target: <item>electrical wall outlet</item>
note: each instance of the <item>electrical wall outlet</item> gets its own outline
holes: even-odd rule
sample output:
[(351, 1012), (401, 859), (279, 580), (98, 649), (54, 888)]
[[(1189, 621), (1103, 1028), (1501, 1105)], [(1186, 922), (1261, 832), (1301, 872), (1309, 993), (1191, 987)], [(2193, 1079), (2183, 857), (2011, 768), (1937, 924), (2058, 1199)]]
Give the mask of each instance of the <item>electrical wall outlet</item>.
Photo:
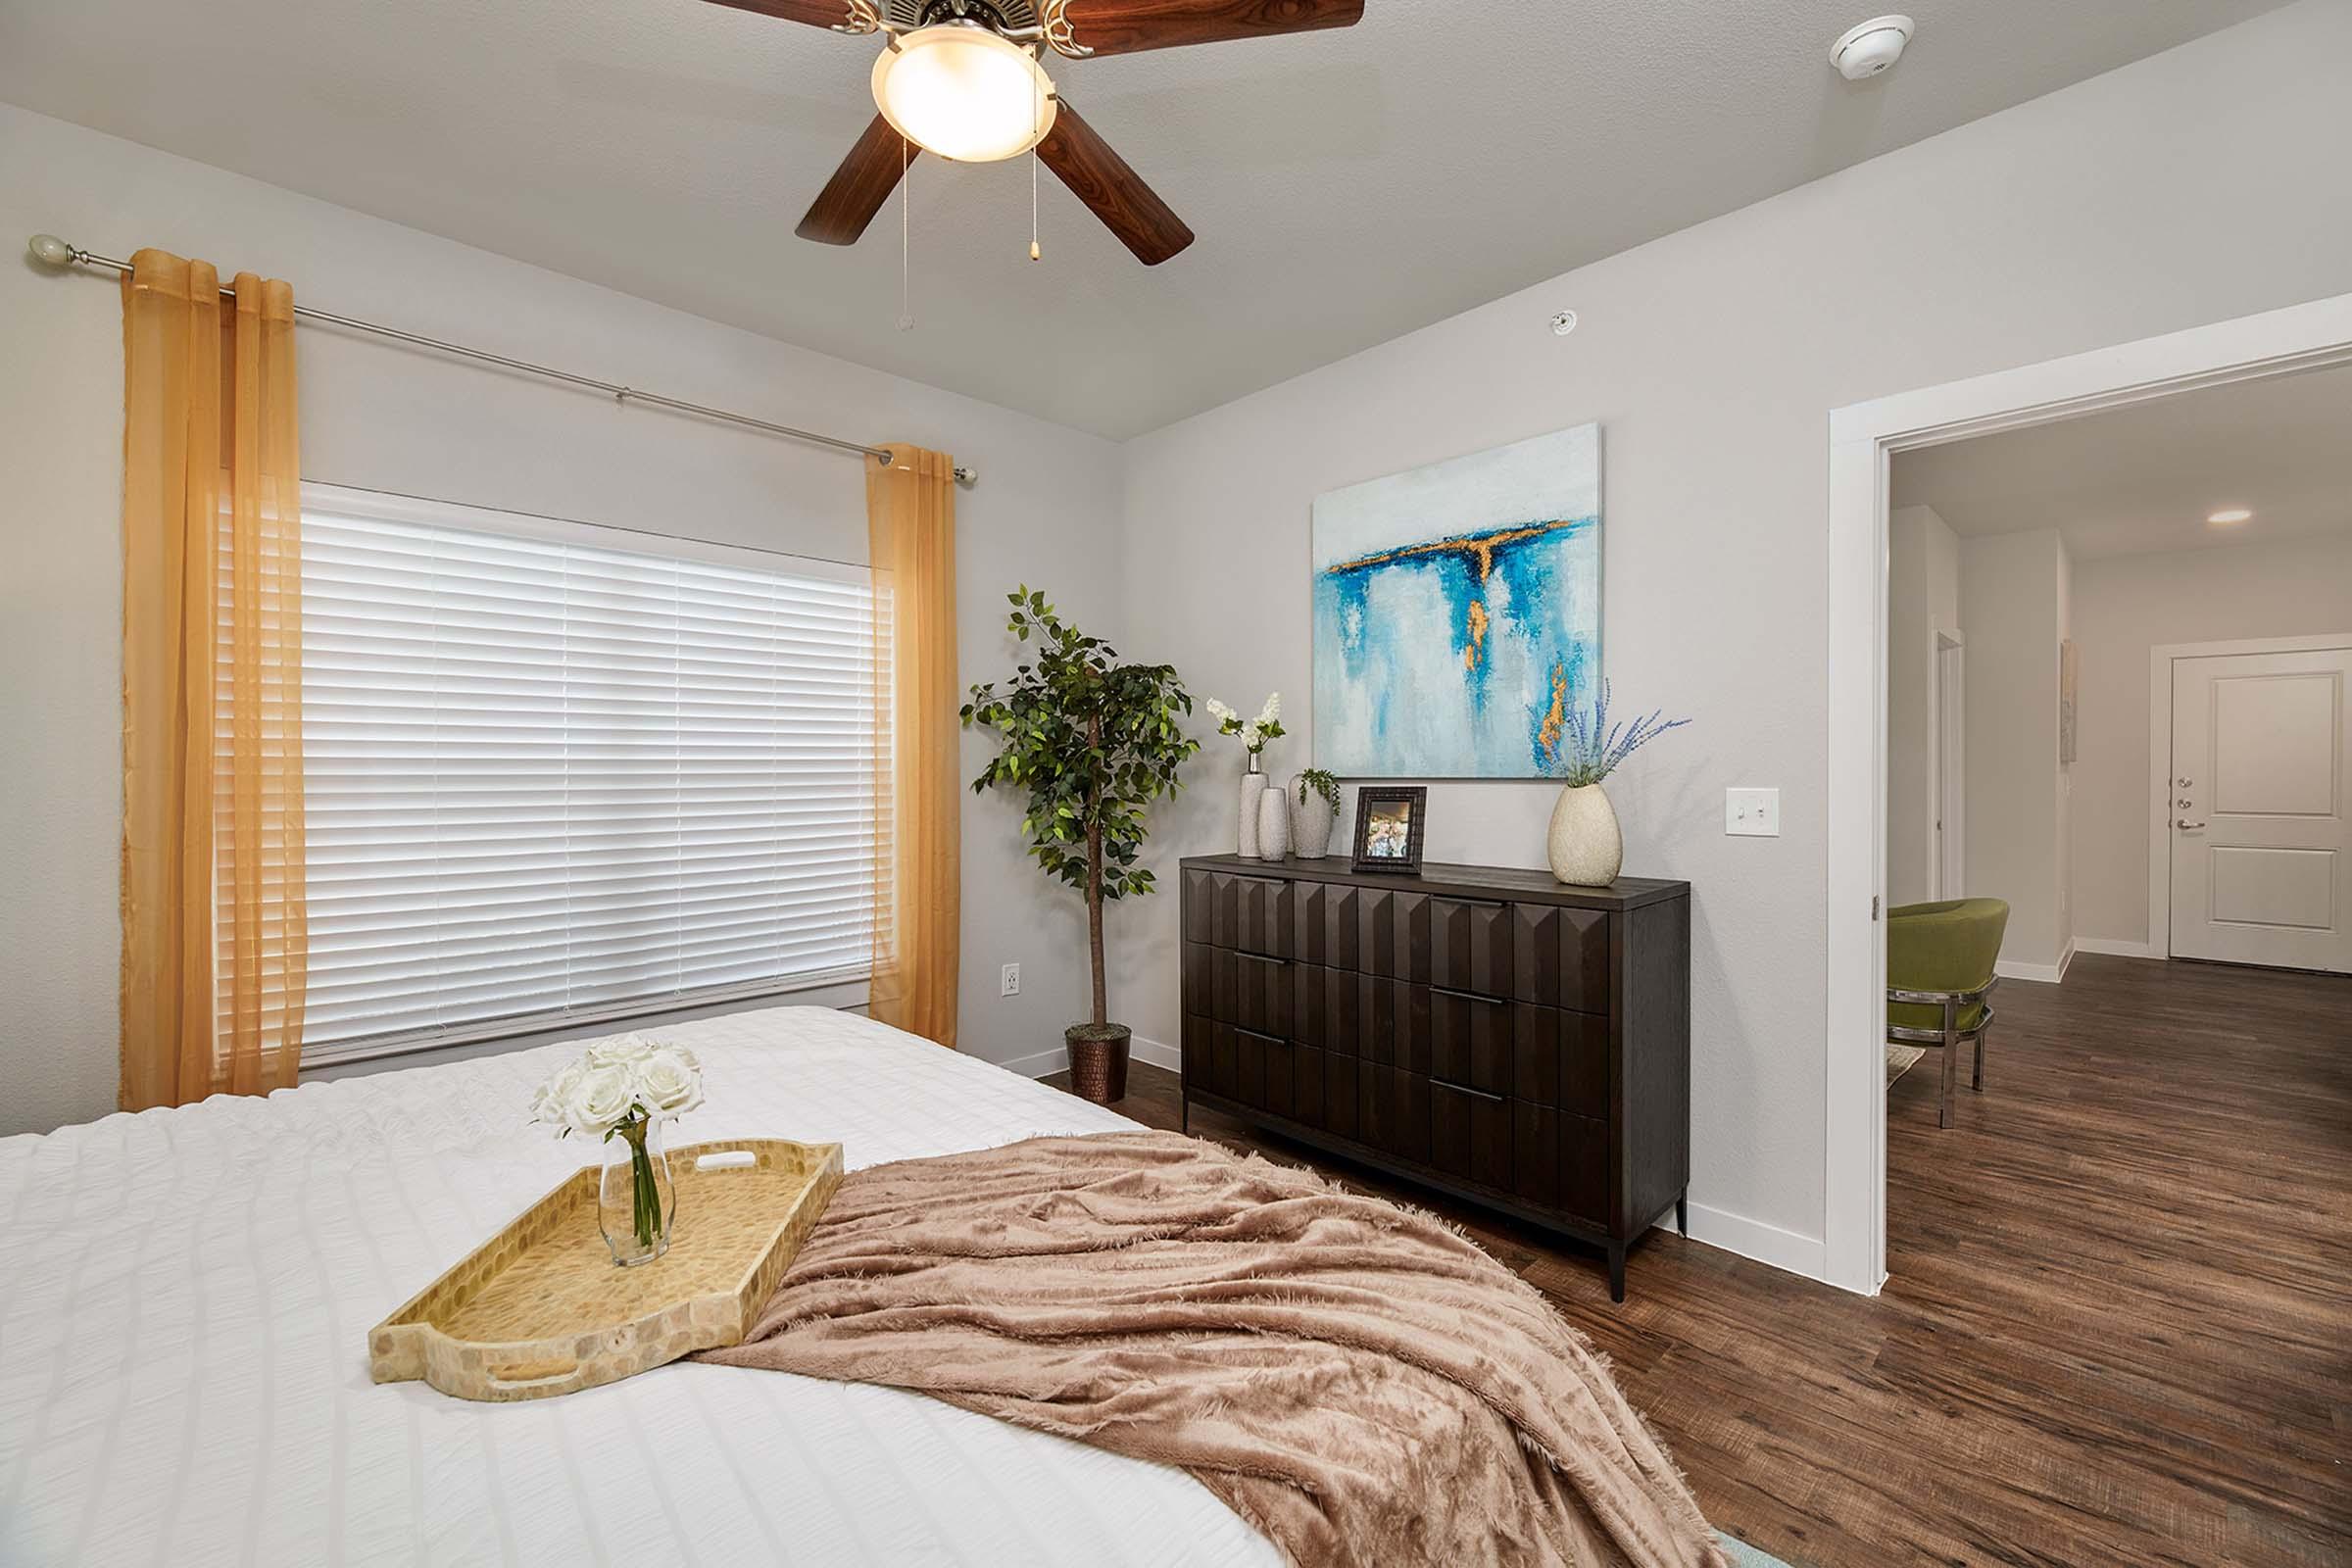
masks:
[(1020, 963), (1005, 963), (1002, 968), (1000, 992), (1001, 997), (1013, 997), (1020, 994), (1021, 984)]
[(1727, 788), (1725, 833), (1738, 836), (1780, 836), (1780, 804), (1778, 788)]

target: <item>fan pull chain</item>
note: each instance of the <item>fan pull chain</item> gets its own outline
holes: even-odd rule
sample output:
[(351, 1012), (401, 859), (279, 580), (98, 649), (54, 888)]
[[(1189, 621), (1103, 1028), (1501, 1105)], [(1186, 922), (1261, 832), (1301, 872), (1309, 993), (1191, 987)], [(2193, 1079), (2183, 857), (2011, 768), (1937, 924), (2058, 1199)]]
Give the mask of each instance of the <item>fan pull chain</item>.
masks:
[(1032, 236), (1029, 255), (1032, 262), (1043, 260), (1039, 237), (1039, 182), (1037, 142), (1042, 139), (1037, 134), (1042, 116), (1042, 95), (1033, 91), (1033, 143), (1031, 149), (1032, 178)]
[(902, 200), (902, 307), (897, 325), (901, 332), (911, 330), (915, 324), (910, 301), (910, 146), (902, 136), (902, 179), (900, 185)]

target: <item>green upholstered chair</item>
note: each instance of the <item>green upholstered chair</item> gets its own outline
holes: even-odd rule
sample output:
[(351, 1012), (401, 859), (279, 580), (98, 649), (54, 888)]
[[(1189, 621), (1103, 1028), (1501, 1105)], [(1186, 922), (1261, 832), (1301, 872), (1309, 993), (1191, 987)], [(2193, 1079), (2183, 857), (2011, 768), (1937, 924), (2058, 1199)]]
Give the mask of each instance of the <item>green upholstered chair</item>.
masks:
[(1916, 904), (1892, 908), (1887, 919), (1887, 1040), (1891, 1042), (1942, 1048), (1939, 1127), (1952, 1126), (1958, 1050), (1966, 1044), (1974, 1047), (1973, 1089), (1983, 1091), (1984, 1034), (1994, 1016), (1986, 998), (1997, 982), (1994, 969), (2010, 908), (2004, 901), (1981, 898)]

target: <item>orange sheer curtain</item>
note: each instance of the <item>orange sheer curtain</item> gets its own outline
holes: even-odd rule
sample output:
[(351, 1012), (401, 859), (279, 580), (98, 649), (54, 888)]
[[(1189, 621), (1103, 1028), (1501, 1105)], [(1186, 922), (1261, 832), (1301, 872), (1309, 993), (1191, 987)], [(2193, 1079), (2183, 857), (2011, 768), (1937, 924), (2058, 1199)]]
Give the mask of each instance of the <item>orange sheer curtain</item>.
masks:
[(953, 1049), (956, 1044), (959, 949), (959, 741), (955, 567), (953, 460), (944, 454), (893, 444), (889, 465), (868, 467), (869, 549), (875, 605), (874, 677), (876, 811), (875, 917), (870, 1015)]
[(184, 1103), (217, 1092), (263, 1093), (294, 1083), (299, 1066), (307, 956), (301, 738), (299, 475), (291, 287), (242, 272), (224, 300), (213, 266), (142, 249), (123, 282), (125, 347), (122, 923), (120, 1104), (126, 1109)]

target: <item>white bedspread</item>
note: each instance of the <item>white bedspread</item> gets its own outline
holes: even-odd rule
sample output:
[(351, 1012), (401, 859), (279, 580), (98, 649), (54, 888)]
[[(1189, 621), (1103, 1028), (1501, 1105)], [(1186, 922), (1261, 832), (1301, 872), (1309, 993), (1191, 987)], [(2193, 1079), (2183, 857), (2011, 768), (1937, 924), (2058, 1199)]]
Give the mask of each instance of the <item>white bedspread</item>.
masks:
[[(366, 1331), (582, 1160), (584, 1151), (525, 1124), (529, 1091), (574, 1045), (133, 1114), (0, 1145), (0, 1564), (413, 1563), (657, 1564), (1278, 1564), (1275, 1549), (1189, 1476), (1005, 1425), (900, 1391), (686, 1363), (562, 1398), (503, 1406), (451, 1399), (417, 1383), (374, 1386), (367, 1373)], [(751, 1135), (843, 1142), (851, 1167), (1052, 1134), (1128, 1129), (1128, 1119), (851, 1014), (781, 1007), (662, 1029), (702, 1054), (710, 1102), (673, 1129), (672, 1143)]]

